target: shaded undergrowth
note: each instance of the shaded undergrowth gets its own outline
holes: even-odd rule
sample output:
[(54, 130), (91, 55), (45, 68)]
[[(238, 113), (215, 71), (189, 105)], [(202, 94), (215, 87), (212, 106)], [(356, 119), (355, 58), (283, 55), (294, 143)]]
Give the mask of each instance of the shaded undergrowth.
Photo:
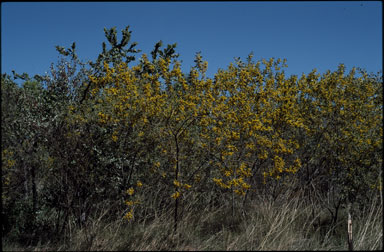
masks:
[[(191, 208), (186, 205), (183, 213), (179, 220), (177, 233), (174, 232), (172, 219), (173, 215), (171, 210), (157, 211), (153, 218), (145, 219), (135, 219), (129, 222), (121, 218), (112, 221), (105, 218), (108, 209), (97, 218), (89, 221), (88, 225), (81, 228), (73, 228), (69, 237), (58, 242), (48, 242), (31, 247), (25, 246), (10, 242), (3, 238), (3, 250), (56, 250), (60, 251), (69, 250), (83, 251), (88, 250), (105, 250), (109, 251), (134, 250), (273, 250), (347, 250), (347, 213), (341, 209), (337, 223), (333, 223), (329, 214), (318, 206), (313, 204), (308, 204), (300, 198), (280, 198), (274, 201), (261, 196), (245, 206), (237, 206), (233, 214), (231, 207), (220, 207), (213, 210), (208, 206), (197, 212), (187, 211)], [(382, 217), (382, 205), (374, 200), (353, 217), (354, 249), (359, 250), (381, 250), (383, 242)]]

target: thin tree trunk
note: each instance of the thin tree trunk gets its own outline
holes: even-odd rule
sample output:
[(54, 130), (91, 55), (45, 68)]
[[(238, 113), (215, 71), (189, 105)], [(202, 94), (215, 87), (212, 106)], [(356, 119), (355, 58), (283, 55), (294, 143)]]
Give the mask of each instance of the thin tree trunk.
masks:
[(28, 178), (28, 170), (24, 162), (23, 166), (24, 178), (24, 184), (23, 182), (24, 188), (24, 198), (27, 202), (29, 195)]
[[(179, 149), (177, 135), (176, 133), (174, 137), (175, 137), (176, 153), (176, 165), (175, 178), (176, 182), (178, 180), (179, 166)], [(177, 232), (178, 212), (179, 199), (178, 196), (175, 200), (175, 204), (174, 219), (174, 230), (175, 234)], [(176, 186), (176, 193), (178, 192), (178, 188)]]
[(353, 245), (352, 228), (352, 220), (350, 212), (350, 207), (348, 207), (348, 249), (349, 251), (353, 251)]
[(36, 174), (35, 167), (33, 166), (31, 166), (31, 175), (32, 191), (32, 198), (33, 206), (33, 210), (34, 216), (37, 210), (37, 196), (36, 179)]

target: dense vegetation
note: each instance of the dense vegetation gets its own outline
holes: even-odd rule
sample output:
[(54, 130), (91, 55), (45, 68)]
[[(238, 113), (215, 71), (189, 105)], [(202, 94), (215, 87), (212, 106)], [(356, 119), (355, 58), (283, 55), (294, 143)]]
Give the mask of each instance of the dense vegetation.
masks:
[[(70, 244), (76, 237), (74, 229), (85, 233), (86, 248), (98, 249), (92, 242), (101, 231), (92, 227), (99, 223), (116, 230), (126, 226), (131, 232), (122, 234), (126, 240), (125, 247), (109, 247), (113, 249), (156, 249), (162, 247), (140, 247), (133, 235), (139, 236), (141, 227), (149, 227), (161, 222), (168, 225), (166, 237), (186, 237), (191, 234), (185, 227), (188, 220), (196, 227), (203, 227), (215, 233), (240, 229), (242, 221), (273, 223), (254, 214), (255, 208), (264, 206), (265, 214), (274, 212), (272, 205), (295, 217), (296, 209), (308, 214), (313, 232), (320, 232), (320, 215), (329, 220), (327, 230), (333, 230), (333, 235), (345, 238), (345, 208), (352, 212), (353, 218), (358, 219), (370, 209), (382, 209), (382, 155), (383, 119), (382, 74), (368, 74), (365, 70), (353, 68), (347, 73), (342, 63), (336, 71), (319, 74), (315, 70), (301, 77), (284, 75), (285, 60), (276, 59), (254, 61), (251, 53), (245, 61), (238, 58), (225, 69), (219, 69), (213, 78), (206, 77), (208, 64), (198, 52), (195, 58), (195, 64), (188, 73), (182, 73), (175, 44), (163, 48), (160, 40), (149, 55), (143, 53), (137, 61), (137, 43), (130, 43), (131, 32), (127, 27), (122, 33), (122, 41), (118, 42), (115, 28), (104, 30), (110, 48), (104, 43), (96, 62), (85, 63), (78, 59), (74, 43), (70, 49), (56, 47), (63, 58), (51, 68), (50, 75), (30, 78), (26, 75), (13, 75), (24, 80), (21, 86), (16, 84), (8, 74), (1, 76), (2, 190), (2, 232), (7, 241), (25, 246), (34, 246), (38, 244)], [(260, 239), (248, 247), (234, 246), (239, 249), (270, 248)], [(372, 245), (373, 250), (382, 248), (382, 231)], [(178, 249), (178, 242), (171, 242), (163, 249)], [(280, 223), (282, 229), (294, 225), (287, 219)], [(208, 223), (205, 216), (224, 216)], [(295, 227), (311, 232), (305, 225), (299, 224)], [(270, 233), (253, 235), (267, 238)], [(379, 216), (373, 225), (381, 225)], [(249, 226), (241, 230), (249, 235)]]

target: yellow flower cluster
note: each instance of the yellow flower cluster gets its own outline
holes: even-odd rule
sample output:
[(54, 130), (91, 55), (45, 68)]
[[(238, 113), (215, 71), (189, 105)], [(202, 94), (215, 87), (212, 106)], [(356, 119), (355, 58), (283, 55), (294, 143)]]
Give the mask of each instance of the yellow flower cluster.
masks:
[[(126, 194), (130, 196), (130, 200), (126, 200), (125, 203), (130, 209), (125, 215), (124, 218), (125, 219), (129, 221), (130, 220), (133, 218), (133, 210), (135, 206), (135, 205), (140, 204), (140, 201), (138, 200), (132, 200), (137, 197), (133, 196), (135, 193), (135, 189), (132, 187), (131, 187), (125, 191)], [(143, 184), (139, 179), (136, 183), (136, 187), (139, 188), (143, 187)]]
[(129, 195), (132, 196), (134, 193), (134, 189), (135, 188), (131, 187), (125, 192)]
[[(355, 160), (359, 160), (359, 152), (349, 147), (353, 145), (366, 150), (382, 145), (382, 140), (369, 137), (368, 132), (372, 132), (376, 129), (382, 133), (381, 125), (382, 115), (373, 112), (375, 96), (380, 97), (377, 91), (362, 81), (357, 81), (343, 75), (343, 68), (337, 73), (326, 73), (321, 80), (315, 71), (299, 79), (296, 76), (286, 79), (284, 72), (279, 72), (281, 61), (272, 59), (256, 63), (252, 62), (231, 64), (227, 69), (218, 71), (214, 79), (204, 78), (208, 63), (201, 61), (201, 56), (197, 54), (196, 65), (190, 72), (188, 78), (181, 72), (180, 62), (161, 57), (150, 62), (144, 54), (139, 65), (130, 68), (124, 63), (113, 68), (105, 65), (105, 75), (97, 78), (90, 76), (91, 82), (95, 84), (91, 94), (96, 97), (95, 116), (100, 123), (107, 124), (112, 129), (110, 137), (114, 142), (125, 141), (117, 136), (126, 134), (128, 127), (134, 134), (136, 143), (144, 142), (148, 136), (158, 140), (157, 157), (150, 166), (150, 171), (175, 190), (171, 197), (175, 199), (179, 198), (185, 190), (190, 189), (192, 185), (180, 183), (189, 175), (199, 184), (202, 180), (202, 174), (193, 174), (194, 164), (190, 170), (184, 168), (191, 164), (187, 157), (197, 153), (212, 160), (207, 161), (214, 177), (208, 178), (221, 188), (230, 189), (236, 194), (243, 195), (252, 187), (248, 179), (258, 170), (263, 172), (264, 182), (269, 178), (279, 179), (296, 174), (301, 166), (301, 161), (297, 156), (297, 150), (305, 148), (302, 144), (301, 135), (313, 136), (320, 129), (326, 128), (327, 122), (339, 118), (353, 123), (344, 125), (338, 133), (329, 128), (322, 136), (322, 140), (331, 146), (337, 146), (341, 143), (345, 146), (344, 156), (353, 156)], [(352, 98), (355, 91), (359, 92), (357, 97), (363, 97), (364, 102)], [(340, 162), (347, 165), (349, 158), (339, 158)], [(131, 197), (134, 193), (134, 188), (127, 190)], [(179, 170), (183, 170), (183, 176), (178, 176)], [(264, 70), (259, 66), (264, 63)]]
[(239, 177), (241, 178), (234, 178), (226, 182), (223, 182), (223, 179), (219, 178), (213, 178), (212, 180), (219, 186), (224, 189), (229, 189), (234, 188), (234, 191), (236, 194), (244, 196), (246, 191), (250, 189), (251, 187), (248, 183), (244, 182), (243, 177)]
[(178, 191), (174, 193), (170, 196), (174, 199), (175, 199), (179, 198), (181, 194), (180, 193), (179, 191)]
[(127, 220), (128, 221), (132, 220), (134, 216), (133, 215), (133, 209), (132, 209), (126, 213), (123, 218)]
[(184, 183), (179, 182), (178, 180), (174, 180), (173, 183), (176, 189), (176, 192), (171, 195), (172, 198), (176, 199), (180, 197), (182, 192), (183, 191), (179, 191), (183, 188), (186, 190), (187, 190), (191, 188), (191, 185)]

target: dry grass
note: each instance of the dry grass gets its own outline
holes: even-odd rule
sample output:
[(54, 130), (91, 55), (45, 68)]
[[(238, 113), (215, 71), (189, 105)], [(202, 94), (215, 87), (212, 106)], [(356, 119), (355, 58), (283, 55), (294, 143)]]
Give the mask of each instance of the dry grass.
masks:
[[(186, 251), (199, 250), (347, 250), (346, 215), (341, 213), (339, 222), (332, 229), (325, 220), (321, 226), (316, 225), (318, 219), (325, 218), (326, 211), (318, 211), (314, 217), (312, 211), (316, 206), (305, 204), (298, 198), (285, 201), (277, 201), (273, 203), (264, 198), (260, 198), (245, 208), (245, 215), (242, 210), (237, 213), (234, 221), (231, 217), (230, 207), (222, 208), (212, 211), (203, 208), (198, 213), (184, 212), (179, 224), (177, 234), (173, 233), (172, 211), (159, 213), (153, 220), (142, 221), (136, 220), (130, 223), (123, 220), (105, 223), (101, 217), (92, 221), (86, 229), (73, 230), (72, 239), (63, 244), (50, 244), (40, 245), (33, 248), (24, 248), (5, 242), (2, 250), (56, 250), (61, 251), (66, 250), (83, 251), (87, 250), (104, 251), (135, 250), (182, 250)], [(355, 250), (381, 250), (383, 245), (382, 214), (382, 205), (373, 202), (353, 223), (354, 244)]]
[[(354, 248), (357, 250), (374, 250), (383, 249), (383, 206), (378, 204), (375, 199), (366, 211), (364, 211), (362, 218), (357, 220), (355, 225), (353, 226), (354, 230)], [(379, 207), (376, 206), (379, 205)]]

